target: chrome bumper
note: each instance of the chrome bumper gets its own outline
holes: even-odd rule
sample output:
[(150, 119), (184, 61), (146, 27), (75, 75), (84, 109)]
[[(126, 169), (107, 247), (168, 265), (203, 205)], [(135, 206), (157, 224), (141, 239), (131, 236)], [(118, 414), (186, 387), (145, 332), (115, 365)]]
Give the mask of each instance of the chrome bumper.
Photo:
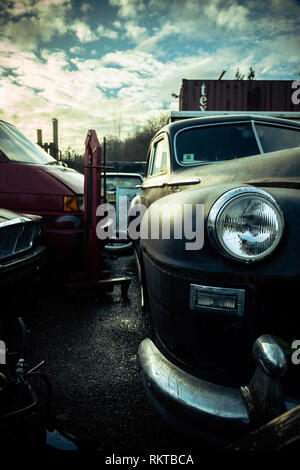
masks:
[(243, 400), (240, 390), (222, 386), (207, 382), (189, 374), (173, 364), (163, 356), (150, 339), (146, 338), (139, 346), (138, 354), (146, 390), (155, 406), (169, 424), (174, 425), (178, 429), (187, 433), (191, 432), (194, 437), (202, 431), (209, 432), (235, 435), (248, 429), (250, 422), (248, 412)]

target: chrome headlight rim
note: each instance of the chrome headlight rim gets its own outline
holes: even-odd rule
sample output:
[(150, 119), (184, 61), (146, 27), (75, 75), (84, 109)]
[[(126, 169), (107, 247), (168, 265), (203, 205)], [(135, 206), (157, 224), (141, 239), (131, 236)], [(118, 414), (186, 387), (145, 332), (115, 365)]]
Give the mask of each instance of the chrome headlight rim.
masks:
[[(207, 229), (210, 242), (222, 255), (234, 261), (242, 262), (247, 264), (259, 261), (264, 259), (274, 252), (281, 240), (283, 235), (285, 226), (283, 213), (279, 205), (273, 196), (266, 191), (256, 187), (248, 186), (241, 186), (227, 191), (216, 200), (209, 212), (207, 222)], [(224, 211), (228, 205), (240, 198), (245, 198), (247, 195), (257, 197), (263, 200), (273, 207), (278, 214), (279, 230), (275, 242), (265, 251), (259, 255), (251, 257), (244, 257), (227, 250), (221, 242), (217, 229), (217, 225), (219, 217)]]

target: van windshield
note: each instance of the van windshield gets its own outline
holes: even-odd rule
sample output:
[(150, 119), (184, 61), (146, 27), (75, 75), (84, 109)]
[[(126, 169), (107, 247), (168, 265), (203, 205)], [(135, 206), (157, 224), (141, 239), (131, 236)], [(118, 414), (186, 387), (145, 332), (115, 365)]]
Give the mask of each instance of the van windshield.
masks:
[(43, 149), (29, 140), (19, 131), (13, 126), (0, 120), (0, 149), (3, 154), (5, 154), (8, 159), (15, 162), (37, 164), (55, 164), (57, 161), (43, 150)]

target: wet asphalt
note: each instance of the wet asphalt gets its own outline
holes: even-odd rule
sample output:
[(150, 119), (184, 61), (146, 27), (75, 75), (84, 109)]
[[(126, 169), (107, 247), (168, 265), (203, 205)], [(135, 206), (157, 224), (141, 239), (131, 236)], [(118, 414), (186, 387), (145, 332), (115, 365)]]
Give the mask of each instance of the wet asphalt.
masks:
[(131, 280), (127, 300), (122, 299), (120, 286), (115, 286), (113, 293), (100, 294), (97, 298), (83, 295), (76, 291), (70, 292), (58, 284), (38, 287), (23, 300), (19, 307), (19, 313), (24, 318), (29, 333), (27, 361), (30, 367), (45, 359), (46, 363), (42, 370), (49, 377), (54, 391), (52, 405), (59, 426), (68, 432), (87, 439), (96, 440), (104, 451), (118, 453), (163, 451), (167, 453), (186, 453), (191, 450), (191, 443), (168, 426), (155, 412), (145, 395), (141, 381), (137, 353), (138, 345), (147, 335), (147, 329), (140, 306), (140, 297), (134, 255), (130, 252), (119, 256), (109, 253), (103, 254), (103, 265), (110, 270), (112, 277), (130, 276)]

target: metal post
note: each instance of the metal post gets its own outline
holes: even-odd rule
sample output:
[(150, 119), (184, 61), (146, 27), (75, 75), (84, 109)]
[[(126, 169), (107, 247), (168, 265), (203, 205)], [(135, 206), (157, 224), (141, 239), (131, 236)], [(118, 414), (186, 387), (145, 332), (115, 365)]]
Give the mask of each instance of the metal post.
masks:
[(106, 181), (106, 147), (106, 137), (104, 137), (103, 140), (103, 154), (104, 170), (103, 169), (104, 173), (103, 183), (104, 189), (104, 198), (105, 202), (107, 198)]
[(42, 133), (42, 129), (37, 129), (37, 144), (42, 147), (43, 145)]
[(54, 158), (58, 159), (58, 120), (55, 118), (52, 119), (53, 127), (53, 140), (54, 154)]
[(97, 220), (96, 211), (99, 204), (101, 195), (100, 191), (101, 185), (101, 168), (102, 150), (95, 131), (89, 129), (85, 144), (85, 149), (84, 192), (84, 220), (88, 231), (87, 236), (86, 269), (89, 279), (94, 280), (99, 276), (100, 264), (100, 255), (101, 243), (96, 234), (96, 230)]

